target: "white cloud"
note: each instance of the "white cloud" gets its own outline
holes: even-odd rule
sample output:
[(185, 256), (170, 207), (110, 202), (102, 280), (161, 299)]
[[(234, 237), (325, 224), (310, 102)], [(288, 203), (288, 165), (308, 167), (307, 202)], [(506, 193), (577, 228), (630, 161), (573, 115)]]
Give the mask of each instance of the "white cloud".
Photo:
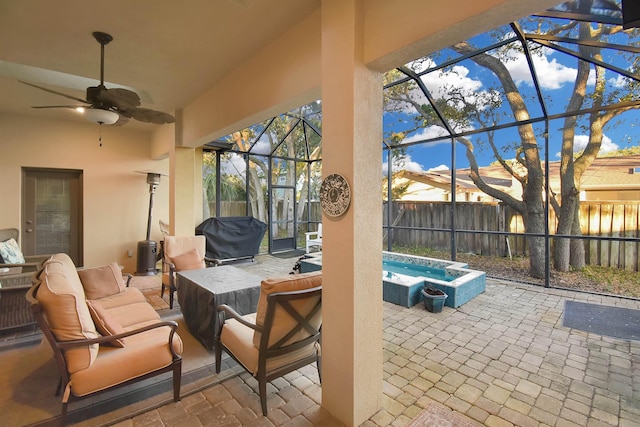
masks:
[(270, 154), (271, 150), (271, 145), (267, 136), (263, 134), (261, 137), (255, 144), (251, 151), (251, 154), (261, 154), (266, 155)]
[(463, 94), (474, 96), (475, 92), (481, 89), (483, 84), (480, 80), (474, 79), (469, 77), (469, 69), (461, 65), (457, 65), (449, 69), (429, 73), (422, 77), (422, 80), (431, 93), (436, 98), (446, 98), (449, 94), (447, 88), (457, 88)]
[[(401, 141), (402, 144), (410, 143), (415, 141), (419, 141), (438, 137), (447, 136), (448, 132), (444, 128), (440, 126), (431, 125), (416, 132)], [(431, 144), (449, 143), (449, 140), (443, 140)]]
[[(420, 77), (422, 81), (432, 96), (436, 99), (444, 99), (455, 108), (463, 108), (462, 100), (456, 100), (451, 97), (452, 92), (458, 94), (460, 99), (464, 99), (468, 103), (478, 103), (481, 109), (484, 103), (482, 99), (491, 99), (494, 95), (489, 91), (483, 89), (483, 82), (478, 78), (470, 77), (470, 71), (467, 67), (460, 65), (456, 65), (442, 70), (434, 71)], [(408, 114), (412, 116), (416, 114), (414, 106), (407, 102), (387, 100), (387, 105), (389, 109)], [(436, 64), (429, 58), (423, 58), (408, 65), (418, 73)], [(416, 104), (420, 105), (429, 103), (426, 98), (419, 88), (415, 87), (409, 95)], [(454, 131), (461, 132), (472, 129), (464, 129), (458, 126)]]
[[(602, 154), (617, 150), (620, 148), (619, 146), (612, 141), (610, 137), (603, 135), (603, 137), (599, 154)], [(574, 152), (579, 152), (585, 149), (588, 143), (589, 139), (589, 135), (576, 135), (574, 138)], [(556, 156), (557, 158), (561, 158), (561, 153), (557, 151)]]
[[(618, 150), (619, 146), (611, 141), (613, 140), (604, 134), (599, 153), (602, 154), (613, 151)], [(582, 150), (587, 147), (589, 137), (586, 135), (576, 135), (574, 139), (574, 151), (577, 152)]]
[[(559, 89), (565, 84), (574, 82), (577, 74), (577, 69), (568, 67), (558, 63), (557, 59), (551, 57), (548, 50), (544, 50), (542, 55), (533, 55), (532, 58), (541, 88), (550, 90)], [(528, 64), (524, 55), (519, 55), (511, 61), (507, 61), (506, 65), (517, 85), (523, 83), (530, 85), (534, 84), (533, 83)]]
[(450, 168), (446, 165), (445, 164), (441, 164), (441, 165), (431, 168), (428, 169), (428, 171), (435, 171), (450, 170)]
[(621, 75), (618, 74), (615, 78), (611, 78), (607, 80), (613, 87), (618, 88), (622, 88), (629, 83), (630, 79), (625, 76)]
[[(423, 166), (416, 162), (412, 160), (410, 155), (406, 154), (402, 158), (394, 157), (393, 161), (392, 172), (394, 173), (401, 170), (405, 170), (413, 172), (421, 172), (424, 170)], [(382, 172), (385, 177), (388, 172), (388, 161), (384, 161), (382, 167)]]
[(246, 168), (246, 163), (244, 157), (236, 153), (229, 153), (228, 160), (221, 162), (221, 173), (233, 175), (244, 176)]
[(407, 67), (419, 74), (420, 73), (428, 69), (437, 65), (434, 60), (430, 57), (423, 57), (411, 62), (407, 64)]

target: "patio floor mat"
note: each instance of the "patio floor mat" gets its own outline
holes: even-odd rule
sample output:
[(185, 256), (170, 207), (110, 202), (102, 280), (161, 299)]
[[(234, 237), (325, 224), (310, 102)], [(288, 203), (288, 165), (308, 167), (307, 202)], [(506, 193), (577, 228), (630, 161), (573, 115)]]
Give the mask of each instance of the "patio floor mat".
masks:
[(563, 326), (587, 332), (628, 340), (640, 340), (640, 310), (566, 300), (563, 321)]
[(295, 249), (297, 250), (289, 250), (281, 252), (274, 253), (270, 254), (274, 257), (282, 259), (286, 259), (300, 257), (306, 255), (305, 251)]

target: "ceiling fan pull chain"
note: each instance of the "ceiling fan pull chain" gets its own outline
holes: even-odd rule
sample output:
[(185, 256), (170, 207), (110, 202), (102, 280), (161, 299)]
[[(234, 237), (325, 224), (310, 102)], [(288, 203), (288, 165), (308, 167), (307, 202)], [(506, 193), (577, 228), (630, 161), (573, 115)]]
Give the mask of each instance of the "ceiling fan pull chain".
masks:
[(99, 146), (102, 147), (102, 127), (103, 123), (101, 122), (99, 122)]

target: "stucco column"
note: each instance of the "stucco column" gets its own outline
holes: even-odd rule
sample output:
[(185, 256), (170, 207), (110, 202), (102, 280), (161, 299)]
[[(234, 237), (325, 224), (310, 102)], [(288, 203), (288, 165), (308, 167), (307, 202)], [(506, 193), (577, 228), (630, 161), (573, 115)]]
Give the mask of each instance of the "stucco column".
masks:
[(382, 402), (383, 367), (382, 328), (382, 245), (381, 241), (382, 219), (382, 76), (366, 68), (363, 63), (363, 16), (364, 2), (360, 0), (322, 0), (322, 39), (323, 177), (337, 172), (346, 178), (350, 186), (352, 198), (348, 211), (342, 217), (334, 218), (323, 215), (323, 327), (322, 350), (322, 406), (348, 426), (359, 425), (380, 409)]
[(191, 236), (195, 234), (195, 226), (202, 222), (202, 148), (173, 147), (170, 153), (170, 182), (169, 203), (170, 209), (169, 216), (171, 235)]

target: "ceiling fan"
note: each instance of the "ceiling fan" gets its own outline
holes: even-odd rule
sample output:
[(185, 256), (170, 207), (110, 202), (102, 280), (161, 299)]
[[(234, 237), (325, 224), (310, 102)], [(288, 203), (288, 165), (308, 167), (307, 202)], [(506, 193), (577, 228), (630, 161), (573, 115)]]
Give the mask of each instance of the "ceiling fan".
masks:
[(114, 124), (119, 125), (127, 123), (130, 118), (143, 122), (158, 124), (172, 123), (176, 120), (171, 114), (140, 107), (140, 97), (134, 92), (127, 89), (119, 88), (108, 89), (104, 85), (104, 46), (113, 40), (112, 36), (103, 32), (92, 32), (93, 36), (101, 46), (100, 85), (86, 88), (86, 100), (24, 81), (19, 81), (27, 85), (80, 102), (82, 105), (61, 105), (35, 106), (31, 108), (68, 108), (82, 111), (86, 118), (100, 124)]

